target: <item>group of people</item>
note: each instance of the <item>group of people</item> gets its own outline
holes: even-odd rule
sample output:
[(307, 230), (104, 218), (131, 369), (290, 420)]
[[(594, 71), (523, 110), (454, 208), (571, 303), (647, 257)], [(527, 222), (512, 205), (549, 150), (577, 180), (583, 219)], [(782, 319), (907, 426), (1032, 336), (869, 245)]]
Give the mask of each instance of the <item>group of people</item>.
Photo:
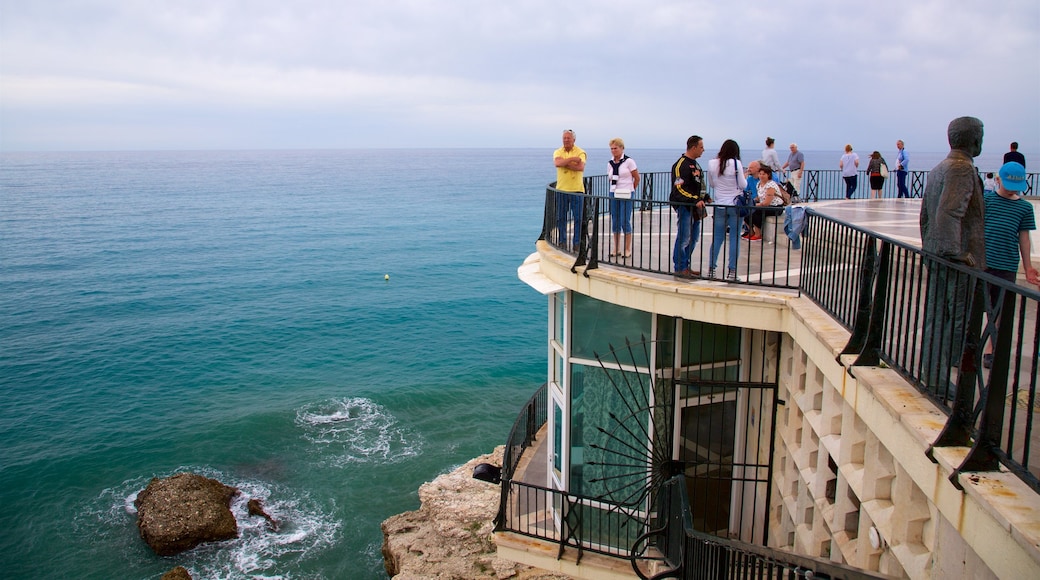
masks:
[[(774, 148), (775, 139), (767, 138), (761, 161), (753, 161), (746, 170), (741, 162), (739, 145), (732, 138), (723, 143), (716, 158), (709, 161), (706, 175), (698, 160), (704, 152), (703, 138), (695, 135), (688, 138), (685, 152), (672, 166), (672, 187), (670, 197), (677, 221), (677, 235), (673, 250), (674, 275), (681, 278), (701, 277), (701, 271), (691, 269), (691, 257), (700, 233), (701, 222), (707, 215), (707, 204), (714, 204), (710, 278), (716, 278), (716, 264), (723, 245), (729, 247), (725, 280), (736, 281), (741, 236), (750, 241), (761, 241), (762, 221), (770, 208), (779, 208), (789, 202), (788, 192), (777, 183), (785, 171), (789, 172), (789, 180), (796, 191), (800, 188), (804, 167), (804, 156), (792, 142), (787, 162), (781, 164)], [(574, 130), (565, 130), (562, 136), (562, 146), (553, 152), (554, 164), (557, 170), (556, 195), (556, 230), (559, 242), (568, 249), (580, 246), (581, 237), (583, 178), (587, 154), (575, 144), (576, 136)], [(614, 240), (610, 256), (626, 260), (632, 257), (632, 234), (633, 194), (638, 188), (641, 179), (635, 161), (626, 155), (623, 139), (615, 138), (609, 141), (611, 157), (608, 163), (611, 203), (610, 207), (611, 225)], [(751, 194), (752, 203), (762, 209), (748, 212), (737, 206), (736, 201), (747, 189)], [(705, 185), (705, 178), (716, 196), (712, 200)], [(568, 224), (574, 222), (572, 237), (567, 240)]]
[[(1031, 205), (1017, 194), (1026, 190), (1025, 160), (1014, 142), (992, 188), (983, 185), (971, 160), (981, 151), (982, 124), (976, 118), (959, 118), (949, 125), (950, 156), (930, 173), (920, 220), (924, 251), (966, 263), (994, 264), (991, 273), (1009, 279), (1017, 273), (1017, 256), (1021, 256), (1028, 281), (1040, 285), (1040, 276), (1030, 262), (1029, 231), (1035, 229)], [(701, 271), (692, 269), (691, 259), (709, 203), (713, 208), (713, 231), (708, 278), (716, 278), (718, 257), (724, 245), (729, 247), (724, 280), (736, 282), (741, 236), (750, 241), (760, 240), (764, 215), (789, 203), (788, 191), (778, 183), (786, 171), (795, 194), (800, 190), (804, 168), (804, 156), (792, 142), (787, 162), (781, 164), (774, 148), (775, 140), (768, 137), (760, 160), (752, 161), (746, 170), (741, 162), (739, 145), (731, 138), (723, 142), (716, 157), (709, 160), (706, 173), (698, 161), (706, 148), (700, 135), (688, 137), (685, 151), (672, 166), (670, 202), (678, 220), (672, 258), (675, 276), (682, 278), (701, 277)], [(611, 197), (611, 226), (614, 239), (611, 256), (629, 260), (632, 255), (632, 233), (633, 195), (641, 181), (636, 162), (626, 155), (623, 139), (610, 139), (611, 158), (607, 163)], [(573, 246), (579, 246), (581, 233), (583, 178), (587, 153), (575, 145), (575, 132), (563, 131), (563, 145), (553, 153), (557, 174), (556, 225), (560, 243), (566, 245), (568, 219), (574, 219)], [(867, 166), (873, 196), (879, 198), (888, 167), (880, 152), (874, 151)], [(853, 195), (859, 159), (848, 144), (839, 164), (848, 185), (847, 198)], [(910, 161), (901, 139), (897, 143), (896, 172), (900, 197), (910, 197), (905, 184)], [(748, 190), (757, 209), (746, 216), (736, 200)], [(982, 223), (982, 205), (993, 218)], [(993, 241), (981, 244), (982, 231)], [(714, 199), (709, 196), (705, 183), (714, 190)], [(958, 252), (948, 249), (956, 244)]]
[[(851, 144), (845, 144), (845, 152), (839, 160), (839, 169), (846, 186), (846, 199), (852, 199), (858, 186), (859, 155), (854, 152)], [(879, 151), (875, 150), (870, 156), (867, 168), (867, 174), (871, 190), (870, 199), (881, 199), (883, 185), (889, 174), (889, 166)], [(910, 198), (906, 182), (909, 165), (909, 158), (902, 140), (897, 141), (896, 171), (898, 194), (899, 198)]]

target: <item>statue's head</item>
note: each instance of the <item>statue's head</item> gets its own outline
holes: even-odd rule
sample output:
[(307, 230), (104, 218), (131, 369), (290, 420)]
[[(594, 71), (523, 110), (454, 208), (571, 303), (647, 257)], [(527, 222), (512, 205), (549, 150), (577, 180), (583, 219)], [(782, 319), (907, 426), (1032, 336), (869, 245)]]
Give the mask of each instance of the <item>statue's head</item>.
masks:
[(950, 122), (948, 129), (948, 139), (951, 149), (962, 150), (969, 154), (972, 157), (976, 157), (981, 153), (983, 137), (983, 125), (982, 121), (974, 117), (959, 117)]

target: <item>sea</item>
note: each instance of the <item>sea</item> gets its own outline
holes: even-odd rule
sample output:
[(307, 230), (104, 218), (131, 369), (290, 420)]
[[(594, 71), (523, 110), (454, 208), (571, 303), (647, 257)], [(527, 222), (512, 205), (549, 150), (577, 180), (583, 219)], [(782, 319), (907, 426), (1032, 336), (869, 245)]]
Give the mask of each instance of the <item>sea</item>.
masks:
[[(0, 153), (0, 568), (6, 578), (154, 579), (179, 564), (197, 579), (383, 579), (381, 520), (418, 507), (418, 486), (503, 443), (522, 405), (545, 380), (547, 300), (517, 279), (516, 269), (534, 249), (541, 227), (546, 184), (555, 179), (550, 146), (544, 149), (425, 149)], [(187, 471), (201, 473), (243, 490), (232, 506), (240, 525), (240, 537), (170, 557), (156, 557), (138, 536), (134, 498), (153, 479)], [(667, 171), (681, 149), (628, 151), (643, 171)], [(806, 157), (809, 168), (836, 168), (840, 152), (813, 152)], [(260, 498), (280, 528), (245, 513), (247, 498)], [(607, 173), (605, 148), (590, 149), (588, 175)], [(946, 153), (927, 154), (929, 168)]]

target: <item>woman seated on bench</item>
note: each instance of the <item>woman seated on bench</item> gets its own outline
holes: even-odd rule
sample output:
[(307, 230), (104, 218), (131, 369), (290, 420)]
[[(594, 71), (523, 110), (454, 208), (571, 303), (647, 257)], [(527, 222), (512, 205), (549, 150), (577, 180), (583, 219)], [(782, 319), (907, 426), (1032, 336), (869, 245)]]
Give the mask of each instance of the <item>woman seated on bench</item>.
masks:
[(783, 206), (787, 204), (787, 192), (772, 179), (772, 172), (766, 164), (760, 162), (758, 169), (758, 182), (757, 189), (758, 197), (755, 210), (751, 213), (750, 218), (752, 226), (752, 233), (745, 238), (751, 241), (757, 241), (762, 239), (762, 225), (765, 217), (769, 216), (780, 215)]

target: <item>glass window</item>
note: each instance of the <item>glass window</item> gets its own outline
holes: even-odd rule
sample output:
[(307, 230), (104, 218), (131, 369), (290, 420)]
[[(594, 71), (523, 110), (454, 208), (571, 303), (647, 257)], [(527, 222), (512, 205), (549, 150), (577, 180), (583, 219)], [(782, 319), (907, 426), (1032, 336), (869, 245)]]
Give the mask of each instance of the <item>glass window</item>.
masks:
[(739, 360), (741, 328), (722, 326), (695, 321), (683, 320), (683, 340), (682, 365), (687, 366), (731, 360), (735, 361)]
[(644, 456), (642, 451), (649, 448), (649, 380), (646, 374), (607, 369), (596, 366), (571, 364), (570, 488), (571, 492), (616, 503), (635, 501), (633, 495), (644, 488), (650, 451)]
[(676, 336), (675, 332), (677, 320), (674, 316), (657, 315), (657, 368), (671, 368), (674, 364), (674, 348)]
[(562, 470), (562, 450), (563, 416), (563, 412), (558, 402), (554, 398), (553, 403), (553, 417), (554, 421), (553, 440), (553, 451), (552, 464), (557, 477), (561, 476)]
[(681, 365), (684, 369), (683, 378), (690, 380), (717, 381), (737, 381), (739, 376), (742, 329), (738, 328), (684, 320), (682, 324), (682, 338)]
[(566, 292), (559, 292), (552, 295), (553, 307), (553, 338), (563, 346), (564, 343), (566, 325), (565, 310), (565, 298)]
[[(651, 313), (628, 308), (593, 299), (578, 293), (572, 293), (572, 337), (571, 356), (595, 360), (598, 353), (602, 360), (613, 362), (615, 357), (609, 353), (611, 345), (615, 348), (617, 357), (621, 364), (633, 364), (637, 366), (647, 366), (649, 345), (643, 342), (652, 339), (651, 330)], [(626, 337), (633, 346), (631, 355), (626, 347)]]

